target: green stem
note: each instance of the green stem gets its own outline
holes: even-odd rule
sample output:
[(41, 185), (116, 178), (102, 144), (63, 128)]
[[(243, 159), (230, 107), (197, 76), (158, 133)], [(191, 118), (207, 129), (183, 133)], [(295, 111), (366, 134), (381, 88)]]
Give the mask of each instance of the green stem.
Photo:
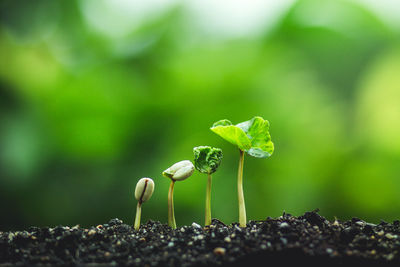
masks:
[(238, 171), (238, 192), (239, 212), (239, 223), (240, 227), (246, 227), (246, 214), (244, 197), (243, 188), (243, 175), (244, 155), (244, 151), (240, 150), (240, 157)]
[(208, 174), (207, 186), (206, 191), (206, 198), (205, 215), (205, 225), (210, 225), (211, 223), (211, 192), (212, 178), (211, 174)]
[(174, 213), (173, 195), (173, 191), (175, 182), (174, 180), (171, 180), (171, 183), (169, 188), (168, 199), (168, 224), (172, 229), (176, 229), (176, 225)]
[(141, 204), (142, 203), (138, 202), (137, 207), (135, 220), (134, 224), (134, 228), (135, 230), (139, 230), (140, 226), (141, 216)]

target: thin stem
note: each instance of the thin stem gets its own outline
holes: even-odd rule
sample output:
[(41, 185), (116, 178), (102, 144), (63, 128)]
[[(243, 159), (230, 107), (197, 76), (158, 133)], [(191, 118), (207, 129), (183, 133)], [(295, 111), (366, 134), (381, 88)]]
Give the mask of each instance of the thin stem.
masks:
[(244, 151), (240, 150), (240, 157), (238, 171), (238, 192), (239, 212), (239, 223), (240, 227), (246, 227), (246, 214), (244, 197), (243, 188), (243, 175), (244, 155)]
[(210, 225), (211, 223), (211, 192), (212, 178), (211, 174), (208, 174), (207, 186), (206, 191), (205, 216), (205, 225)]
[(168, 224), (172, 229), (176, 229), (176, 225), (174, 213), (173, 193), (173, 192), (175, 181), (171, 179), (171, 183), (169, 188), (168, 199)]
[(140, 226), (141, 216), (141, 204), (142, 203), (138, 202), (137, 207), (135, 220), (134, 224), (134, 228), (135, 230), (139, 230)]

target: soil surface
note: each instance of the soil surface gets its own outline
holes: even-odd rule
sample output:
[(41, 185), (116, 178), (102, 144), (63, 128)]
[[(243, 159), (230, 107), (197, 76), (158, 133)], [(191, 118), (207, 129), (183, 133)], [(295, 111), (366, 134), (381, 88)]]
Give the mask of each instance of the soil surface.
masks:
[(377, 225), (366, 222), (357, 218), (343, 222), (335, 220), (331, 222), (320, 216), (316, 210), (297, 217), (285, 213), (278, 218), (268, 218), (262, 221), (250, 221), (246, 228), (239, 228), (238, 224), (226, 225), (214, 219), (210, 227), (202, 227), (196, 223), (173, 230), (160, 222), (150, 221), (142, 225), (139, 231), (135, 231), (131, 225), (127, 225), (118, 219), (112, 219), (108, 223), (87, 229), (79, 227), (58, 226), (54, 228), (42, 228), (32, 227), (25, 231), (9, 232), (0, 232), (0, 266), (30, 265), (69, 266), (73, 265), (84, 266), (115, 266), (119, 265), (140, 266), (218, 266), (267, 265), (274, 263), (286, 264), (296, 260), (296, 267), (304, 264), (339, 265), (357, 266), (361, 264), (388, 265), (400, 265), (400, 224), (398, 220), (391, 223), (382, 222)]

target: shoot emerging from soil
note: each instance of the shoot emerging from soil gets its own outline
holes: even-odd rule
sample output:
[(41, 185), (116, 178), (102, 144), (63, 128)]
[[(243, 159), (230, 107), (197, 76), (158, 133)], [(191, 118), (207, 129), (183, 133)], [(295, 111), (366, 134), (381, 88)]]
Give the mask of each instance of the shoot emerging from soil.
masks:
[(220, 164), (223, 156), (221, 149), (208, 146), (200, 146), (193, 149), (195, 160), (194, 158), (195, 167), (199, 172), (207, 174), (208, 176), (206, 192), (205, 218), (205, 225), (211, 225), (211, 196), (212, 174), (216, 171)]
[(175, 182), (184, 180), (192, 175), (194, 171), (194, 166), (191, 161), (187, 160), (183, 160), (183, 161), (178, 162), (173, 165), (167, 169), (162, 173), (163, 175), (164, 176), (171, 179), (171, 183), (169, 188), (168, 199), (168, 224), (171, 228), (176, 229), (176, 223), (174, 214), (173, 193)]
[(274, 150), (274, 146), (269, 133), (269, 122), (261, 117), (256, 116), (253, 119), (234, 125), (230, 121), (225, 119), (215, 122), (210, 129), (227, 141), (235, 145), (239, 148), (240, 155), (238, 173), (238, 191), (239, 213), (239, 221), (240, 227), (246, 227), (247, 222), (243, 189), (243, 176), (244, 154), (245, 152), (251, 156), (258, 158), (267, 158), (271, 156)]
[(138, 182), (135, 189), (135, 197), (138, 202), (137, 205), (136, 215), (134, 225), (135, 230), (139, 230), (140, 226), (141, 214), (141, 209), (142, 203), (150, 199), (154, 191), (154, 183), (152, 179), (150, 178), (141, 178)]

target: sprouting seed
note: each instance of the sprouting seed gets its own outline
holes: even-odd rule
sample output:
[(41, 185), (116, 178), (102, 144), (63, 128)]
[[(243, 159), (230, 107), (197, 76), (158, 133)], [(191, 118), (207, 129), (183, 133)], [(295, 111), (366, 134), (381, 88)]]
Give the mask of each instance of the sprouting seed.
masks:
[(138, 182), (135, 189), (135, 197), (138, 202), (137, 207), (135, 220), (134, 225), (135, 230), (139, 230), (141, 217), (141, 209), (142, 203), (143, 203), (150, 199), (154, 191), (154, 187), (155, 187), (153, 180), (150, 178), (141, 178)]
[(208, 176), (206, 191), (205, 219), (205, 225), (211, 225), (211, 192), (212, 178), (212, 174), (216, 171), (220, 164), (223, 156), (222, 149), (209, 146), (198, 146), (193, 149), (195, 160), (194, 158), (195, 167), (199, 172), (207, 174)]
[(174, 164), (163, 172), (163, 176), (164, 176), (171, 179), (171, 183), (169, 188), (168, 199), (168, 224), (171, 228), (176, 229), (176, 223), (174, 213), (173, 195), (174, 185), (176, 181), (180, 181), (184, 180), (192, 175), (194, 171), (194, 166), (192, 162), (188, 160), (184, 160)]

